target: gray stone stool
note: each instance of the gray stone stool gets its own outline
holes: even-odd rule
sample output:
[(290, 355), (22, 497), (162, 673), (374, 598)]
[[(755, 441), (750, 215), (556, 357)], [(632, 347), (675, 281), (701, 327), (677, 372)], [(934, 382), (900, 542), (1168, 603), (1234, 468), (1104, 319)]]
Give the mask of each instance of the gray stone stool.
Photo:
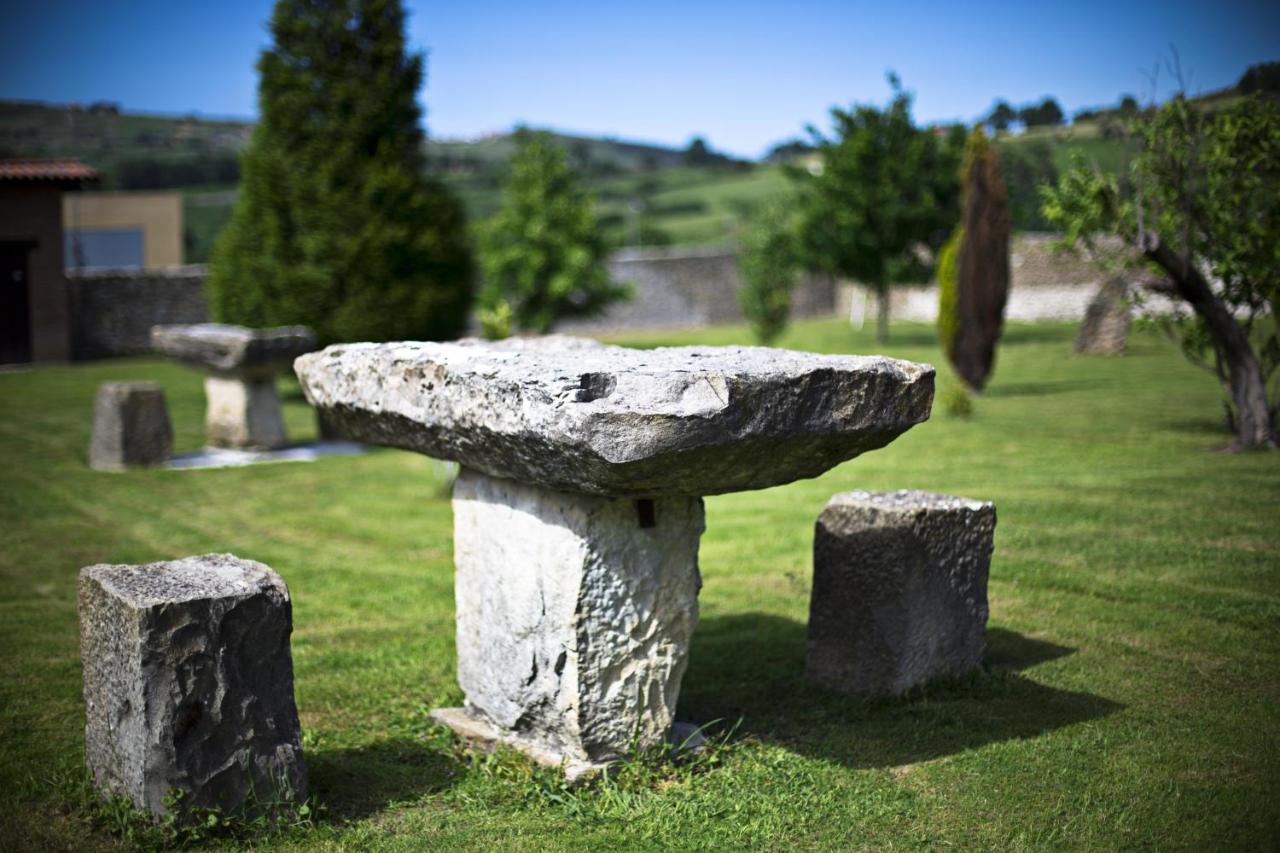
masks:
[(141, 808), (162, 815), (169, 789), (183, 790), (186, 804), (234, 811), (247, 806), (306, 798), (306, 775), (294, 697), (290, 641), (292, 625), (290, 596), (282, 579), (267, 566), (225, 553), (143, 565), (94, 565), (81, 570), (79, 582), (79, 611), (86, 711), (86, 758), (96, 786), (105, 791), (125, 795)]
[(294, 358), (314, 348), (317, 339), (311, 329), (301, 326), (256, 329), (224, 324), (157, 325), (151, 329), (151, 346), (158, 352), (206, 371), (206, 438), (209, 445), (215, 447), (268, 449), (284, 446), (286, 438), (275, 382), (277, 376), (289, 370)]
[(119, 471), (129, 468), (161, 465), (169, 459), (172, 446), (172, 431), (163, 390), (158, 384), (150, 382), (108, 382), (99, 386), (95, 401), (93, 428), (89, 456), (90, 466), (98, 470)]
[(994, 504), (919, 491), (873, 492), (854, 491), (833, 496), (816, 524), (806, 670), (809, 679), (827, 688), (853, 696), (896, 695), (939, 676), (963, 674), (980, 666), (985, 648), (985, 628), (988, 616), (987, 585), (996, 519)]

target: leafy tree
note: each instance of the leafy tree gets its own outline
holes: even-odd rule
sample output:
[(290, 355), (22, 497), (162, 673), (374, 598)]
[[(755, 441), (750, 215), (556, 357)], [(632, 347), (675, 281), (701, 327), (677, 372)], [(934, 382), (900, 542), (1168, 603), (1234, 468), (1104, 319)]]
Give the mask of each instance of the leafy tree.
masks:
[(789, 321), (792, 295), (798, 269), (798, 259), (795, 231), (786, 205), (778, 203), (765, 207), (755, 218), (743, 236), (739, 262), (743, 283), (739, 295), (741, 305), (757, 339), (765, 345), (771, 344), (785, 329)]
[(926, 280), (930, 270), (919, 249), (940, 247), (957, 220), (959, 193), (959, 165), (964, 135), (963, 128), (954, 128), (944, 136), (915, 126), (910, 113), (911, 99), (892, 75), (893, 98), (885, 109), (859, 104), (851, 110), (832, 109), (834, 135), (830, 139), (811, 128), (811, 136), (824, 161), (822, 171), (815, 176), (799, 168), (788, 171), (799, 187), (801, 252), (808, 268), (867, 283), (878, 296), (877, 338), (881, 343), (888, 339), (889, 288), (893, 283)]
[(270, 25), (274, 43), (259, 59), (261, 119), (242, 161), (243, 180), (236, 208), (214, 251), (209, 286), (211, 305), (218, 319), (255, 326), (297, 323), (313, 326), (323, 341), (452, 337), (464, 331), (471, 293), (472, 266), (461, 205), (440, 185), (424, 177), (423, 138), (416, 96), (423, 78), (422, 55), (405, 53), (404, 13), (398, 0), (278, 0)]
[(1174, 293), (1189, 305), (1191, 313), (1169, 321), (1188, 357), (1212, 371), (1223, 385), (1234, 448), (1276, 447), (1277, 391), (1272, 381), (1280, 361), (1280, 338), (1275, 321), (1280, 304), (1280, 150), (1280, 108), (1255, 94), (1211, 114), (1198, 111), (1182, 96), (1175, 97), (1136, 126), (1140, 148), (1127, 183), (1088, 167), (1082, 157), (1044, 195), (1046, 215), (1065, 231), (1067, 242), (1092, 247), (1098, 233), (1117, 233), (1168, 277)]
[(1065, 114), (1055, 99), (1047, 96), (1040, 104), (1028, 105), (1021, 108), (1018, 112), (1018, 117), (1027, 127), (1052, 126), (1059, 126), (1064, 122)]
[(1001, 99), (996, 103), (986, 122), (997, 134), (1007, 131), (1013, 123), (1018, 119), (1018, 115), (1006, 100)]
[(1280, 62), (1267, 62), (1257, 64), (1248, 68), (1237, 83), (1237, 89), (1243, 94), (1280, 92)]
[(510, 173), (500, 210), (483, 226), (480, 238), (480, 258), (484, 281), (480, 295), (481, 319), (487, 335), (497, 338), (513, 330), (549, 331), (558, 320), (596, 315), (613, 302), (628, 297), (628, 289), (611, 281), (603, 264), (606, 248), (600, 233), (590, 198), (580, 189), (563, 151), (546, 132), (533, 132), (522, 128), (515, 134), (516, 148), (510, 164)]
[(960, 243), (963, 238), (963, 225), (959, 225), (938, 253), (936, 272), (939, 294), (939, 307), (937, 321), (937, 327), (941, 349), (948, 354), (952, 349), (957, 336), (960, 322), (958, 310), (957, 279), (957, 256)]
[(996, 152), (980, 128), (974, 128), (966, 144), (962, 171), (963, 199), (959, 242), (955, 256), (954, 312), (956, 321), (946, 352), (958, 376), (973, 390), (979, 391), (985, 386), (994, 365), (996, 346), (1002, 331), (1004, 310), (1009, 288), (1009, 248), (1010, 220), (1007, 198)]
[(997, 143), (1000, 161), (1000, 168), (1006, 186), (1012, 228), (1019, 230), (1046, 230), (1050, 225), (1041, 210), (1040, 186), (1055, 182), (1058, 176), (1051, 145), (1043, 139), (1020, 138)]

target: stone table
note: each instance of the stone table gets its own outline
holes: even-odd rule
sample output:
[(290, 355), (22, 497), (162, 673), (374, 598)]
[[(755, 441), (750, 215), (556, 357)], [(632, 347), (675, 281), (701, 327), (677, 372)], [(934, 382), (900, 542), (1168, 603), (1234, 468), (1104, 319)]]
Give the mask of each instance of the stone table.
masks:
[(695, 347), (637, 350), (556, 336), (498, 342), (346, 344), (301, 356), (294, 365), (308, 401), (352, 438), (457, 461), (463, 467), (454, 489), (458, 677), (467, 706), (437, 712), (437, 718), (468, 738), (507, 743), (545, 763), (561, 765), (573, 779), (629, 752), (661, 743), (670, 728), (698, 612), (698, 542), (704, 527), (702, 496), (772, 486), (819, 475), (836, 464), (883, 446), (929, 415), (933, 394), (933, 367), (880, 357), (828, 356), (754, 347)]
[(157, 352), (206, 371), (205, 388), (207, 400), (206, 423), (207, 443), (214, 447), (270, 449), (283, 446), (286, 441), (279, 400), (275, 387), (275, 376), (288, 371), (295, 357), (316, 348), (316, 336), (309, 327), (297, 326), (255, 329), (232, 325), (208, 324), (154, 326), (151, 331), (151, 345)]

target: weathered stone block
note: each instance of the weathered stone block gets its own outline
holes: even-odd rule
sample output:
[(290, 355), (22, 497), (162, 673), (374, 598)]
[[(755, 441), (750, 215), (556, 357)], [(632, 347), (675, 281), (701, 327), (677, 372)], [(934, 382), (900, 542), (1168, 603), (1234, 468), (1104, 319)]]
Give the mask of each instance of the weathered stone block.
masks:
[(1123, 278), (1114, 277), (1104, 282), (1088, 306), (1075, 343), (1075, 353), (1080, 354), (1118, 355), (1125, 351), (1131, 323), (1131, 318), (1127, 284)]
[(679, 497), (642, 501), (556, 492), (463, 469), (454, 487), (458, 681), (466, 695), (470, 716), (491, 724), (498, 738), (549, 764), (605, 762), (625, 754), (635, 742), (644, 747), (661, 744), (671, 726), (691, 636), (697, 622), (698, 544), (705, 522), (700, 498)]
[(772, 486), (815, 475), (864, 452), (884, 446), (908, 428), (927, 419), (932, 401), (934, 372), (931, 366), (879, 357), (831, 356), (755, 347), (690, 347), (641, 350), (602, 345), (582, 338), (552, 337), (495, 342), (344, 344), (299, 357), (294, 366), (308, 400), (352, 439), (417, 451), (499, 477), (565, 491), (621, 497), (696, 496)]
[(270, 449), (284, 446), (287, 442), (279, 399), (273, 378), (247, 380), (234, 376), (208, 375), (205, 380), (206, 404), (206, 441), (210, 447)]
[(172, 430), (163, 389), (157, 384), (150, 382), (108, 382), (99, 386), (95, 401), (93, 428), (89, 456), (90, 466), (96, 469), (116, 471), (128, 468), (160, 465), (169, 459), (172, 448)]
[(980, 666), (985, 648), (985, 628), (988, 616), (987, 583), (996, 520), (994, 504), (917, 491), (851, 492), (834, 495), (816, 524), (806, 672), (809, 678), (822, 686), (854, 696), (896, 695), (938, 676), (961, 674)]
[(168, 790), (184, 790), (188, 804), (234, 811), (247, 805), (306, 798), (306, 776), (295, 704), (289, 637), (292, 629), (290, 596), (282, 579), (267, 566), (225, 553), (143, 565), (94, 565), (81, 570), (79, 584), (80, 629), (86, 711), (86, 760), (98, 788), (127, 796), (139, 807), (161, 815)]

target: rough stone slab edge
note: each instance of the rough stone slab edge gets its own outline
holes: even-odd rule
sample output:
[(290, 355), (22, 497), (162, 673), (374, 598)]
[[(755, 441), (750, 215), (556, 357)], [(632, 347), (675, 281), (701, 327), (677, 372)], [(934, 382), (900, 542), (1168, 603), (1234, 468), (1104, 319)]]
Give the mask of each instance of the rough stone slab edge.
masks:
[(493, 751), (501, 745), (517, 750), (539, 765), (562, 771), (566, 782), (572, 786), (582, 785), (596, 778), (607, 770), (612, 764), (585, 761), (572, 759), (516, 736), (508, 736), (486, 721), (471, 716), (464, 707), (451, 707), (431, 710), (430, 715), (436, 723), (450, 729), (461, 739), (485, 751)]

